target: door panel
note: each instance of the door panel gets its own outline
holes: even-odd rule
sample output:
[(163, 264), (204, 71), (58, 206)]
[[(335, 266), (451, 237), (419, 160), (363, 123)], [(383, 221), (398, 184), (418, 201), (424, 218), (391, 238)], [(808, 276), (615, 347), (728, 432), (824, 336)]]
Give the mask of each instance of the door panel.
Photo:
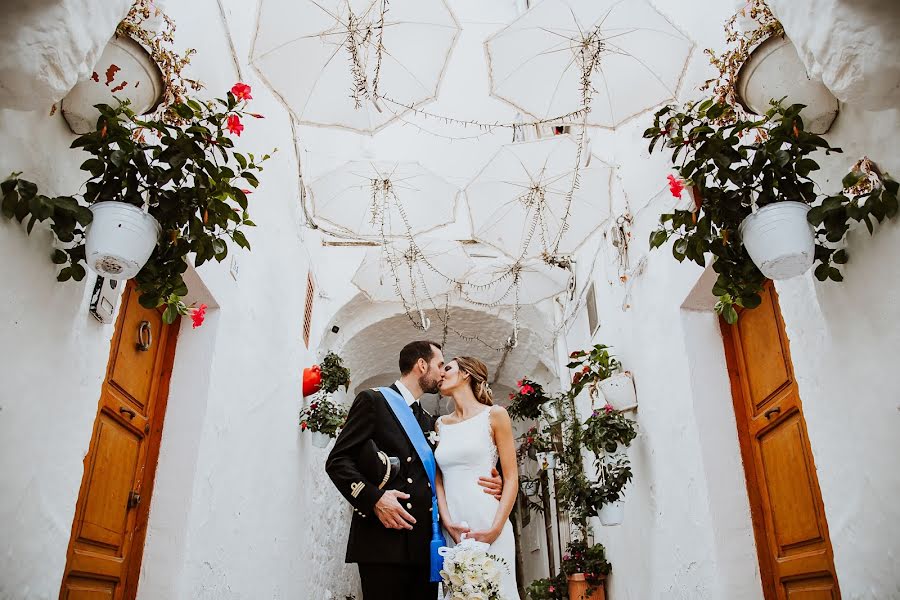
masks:
[(721, 321), (739, 438), (747, 485), (764, 594), (767, 600), (812, 600), (840, 598), (826, 519), (809, 442), (797, 384), (794, 378), (788, 343), (774, 287), (769, 281), (763, 293), (761, 306), (753, 310), (742, 311), (737, 324), (732, 326)]
[(112, 341), (107, 376), (102, 386), (97, 416), (88, 452), (84, 460), (85, 469), (75, 514), (60, 598), (79, 600), (109, 599), (122, 600), (135, 598), (149, 503), (159, 446), (178, 323), (168, 326), (163, 323), (160, 310), (141, 308), (134, 286), (129, 284), (123, 292), (122, 307)]

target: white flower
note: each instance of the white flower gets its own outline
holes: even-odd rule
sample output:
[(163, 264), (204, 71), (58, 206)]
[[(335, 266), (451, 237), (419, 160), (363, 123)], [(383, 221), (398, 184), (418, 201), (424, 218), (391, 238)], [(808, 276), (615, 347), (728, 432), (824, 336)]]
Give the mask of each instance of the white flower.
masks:
[(433, 445), (437, 444), (440, 440), (440, 436), (436, 431), (433, 431), (429, 432), (427, 437), (428, 437), (429, 442)]

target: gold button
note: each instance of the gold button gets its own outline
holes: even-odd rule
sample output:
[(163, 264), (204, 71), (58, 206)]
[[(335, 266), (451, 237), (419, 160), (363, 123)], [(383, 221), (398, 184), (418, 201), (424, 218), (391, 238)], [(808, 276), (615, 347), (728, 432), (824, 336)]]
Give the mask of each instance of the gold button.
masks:
[(408, 457), (407, 460), (407, 462), (411, 462), (412, 461), (412, 457)]
[(411, 503), (407, 503), (407, 509), (412, 509), (412, 505)]
[(411, 478), (407, 478), (407, 482), (411, 484), (412, 482), (413, 484), (413, 480)]

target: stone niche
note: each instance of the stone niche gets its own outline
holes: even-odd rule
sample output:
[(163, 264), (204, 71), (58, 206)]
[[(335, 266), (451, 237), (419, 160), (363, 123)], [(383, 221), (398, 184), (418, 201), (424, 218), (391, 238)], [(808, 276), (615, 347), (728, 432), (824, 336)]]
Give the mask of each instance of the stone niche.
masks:
[(127, 13), (133, 0), (15, 0), (4, 3), (5, 16), (0, 22), (0, 108), (20, 110), (44, 110), (60, 100), (79, 81), (88, 77), (119, 22)]
[(900, 27), (900, 3), (896, 0), (767, 0), (775, 16), (783, 23), (786, 34), (794, 44), (811, 77), (822, 81), (840, 101), (868, 110), (875, 111), (900, 107), (900, 36), (896, 35)]

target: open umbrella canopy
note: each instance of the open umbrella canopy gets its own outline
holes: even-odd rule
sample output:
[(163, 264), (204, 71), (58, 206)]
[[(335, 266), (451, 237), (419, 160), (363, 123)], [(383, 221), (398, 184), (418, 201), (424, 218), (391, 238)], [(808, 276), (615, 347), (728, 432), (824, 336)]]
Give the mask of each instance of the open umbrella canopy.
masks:
[(428, 300), (447, 294), (456, 286), (455, 282), (463, 280), (475, 264), (458, 243), (437, 238), (423, 238), (412, 241), (404, 240), (392, 242), (368, 251), (352, 279), (353, 283), (373, 301), (389, 301), (401, 299), (412, 304), (430, 306)]
[(518, 260), (502, 256), (476, 262), (475, 268), (468, 273), (460, 290), (462, 297), (469, 302), (487, 306), (520, 305), (531, 305), (560, 294), (567, 289), (570, 272), (563, 268), (535, 259)]
[(612, 167), (596, 158), (591, 161), (590, 166), (577, 169), (579, 185), (572, 193), (578, 158), (578, 145), (568, 134), (542, 140), (509, 144), (502, 147), (465, 189), (475, 238), (515, 257), (536, 257), (549, 254), (570, 254), (580, 247), (610, 214)]
[(354, 237), (374, 239), (405, 237), (422, 233), (453, 222), (459, 188), (415, 162), (351, 161), (312, 182), (309, 187), (311, 205), (314, 219)]
[(409, 106), (417, 106), (435, 98), (447, 63), (461, 28), (444, 0), (269, 0), (261, 0), (250, 60), (262, 79), (286, 105), (299, 123), (344, 128), (364, 133), (373, 133), (400, 115), (404, 111), (386, 110), (377, 100), (383, 95)]
[(693, 44), (662, 15), (645, 0), (543, 0), (485, 42), (489, 59), (492, 95), (539, 119), (546, 119), (575, 112), (589, 105), (586, 124), (613, 128), (632, 117), (675, 97)]

